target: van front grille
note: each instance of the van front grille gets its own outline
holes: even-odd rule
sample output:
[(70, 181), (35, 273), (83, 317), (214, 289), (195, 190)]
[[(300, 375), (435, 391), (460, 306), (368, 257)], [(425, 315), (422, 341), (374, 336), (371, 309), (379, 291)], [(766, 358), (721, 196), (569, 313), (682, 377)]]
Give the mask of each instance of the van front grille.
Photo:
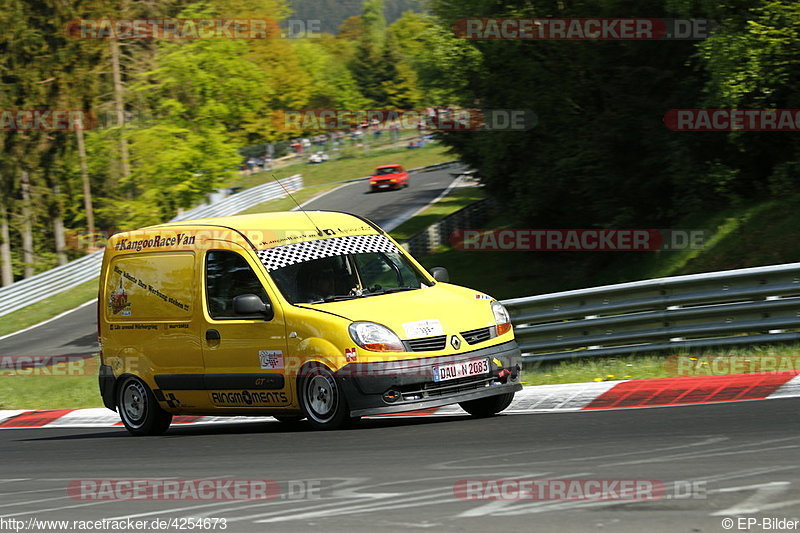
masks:
[(486, 327), (468, 331), (462, 332), (461, 331), (461, 335), (468, 344), (472, 345), (488, 340), (492, 337), (492, 327)]
[(446, 335), (439, 336), (412, 339), (405, 341), (406, 346), (409, 351), (435, 351), (444, 349), (446, 342)]
[(430, 382), (422, 384), (403, 386), (399, 387), (404, 400), (409, 401), (427, 398), (452, 395), (477, 390), (491, 386), (491, 383), (497, 379), (491, 376), (487, 377), (484, 375), (463, 378), (441, 382)]

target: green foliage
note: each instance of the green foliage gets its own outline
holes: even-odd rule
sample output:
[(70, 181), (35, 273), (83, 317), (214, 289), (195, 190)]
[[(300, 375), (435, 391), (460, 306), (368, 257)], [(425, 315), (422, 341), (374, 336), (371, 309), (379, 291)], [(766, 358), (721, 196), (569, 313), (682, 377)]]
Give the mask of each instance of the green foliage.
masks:
[[(125, 226), (132, 227), (146, 223), (155, 223), (175, 216), (178, 209), (190, 207), (212, 191), (230, 175), (229, 169), (236, 167), (239, 161), (238, 153), (220, 128), (207, 127), (185, 128), (163, 123), (135, 131), (131, 136), (133, 152), (137, 154), (136, 164), (133, 177), (140, 192), (134, 201), (144, 204), (138, 209), (131, 209), (137, 214), (136, 218), (125, 222)], [(145, 206), (156, 207), (156, 218), (147, 220), (140, 218)]]
[[(489, 195), (501, 200), (518, 224), (543, 227), (666, 227), (694, 213), (743, 205), (749, 200), (799, 193), (800, 137), (788, 134), (745, 133), (675, 133), (664, 127), (662, 118), (668, 109), (715, 107), (800, 109), (800, 48), (800, 3), (788, 0), (582, 0), (578, 2), (511, 0), (431, 0), (433, 15), (424, 13), (425, 3), (415, 0), (166, 0), (153, 3), (89, 0), (7, 0), (0, 16), (6, 30), (0, 37), (0, 109), (62, 108), (89, 109), (105, 119), (97, 129), (86, 132), (87, 163), (98, 227), (120, 229), (165, 219), (201, 200), (219, 185), (232, 180), (244, 146), (289, 142), (298, 132), (287, 132), (280, 122), (281, 110), (446, 107), (532, 110), (539, 121), (529, 131), (456, 133), (439, 135), (467, 164), (479, 170)], [(71, 233), (85, 229), (86, 218), (75, 132), (5, 132), (0, 139), (0, 201), (10, 214), (14, 271), (22, 272), (19, 250), (23, 229), (20, 178), (24, 170), (32, 181), (30, 206), (38, 270), (54, 265), (54, 222), (62, 219)], [(117, 125), (109, 42), (71, 39), (62, 30), (68, 20), (110, 15), (136, 17), (322, 19), (333, 34), (300, 39), (165, 41), (124, 41), (119, 43), (125, 126)], [(706, 41), (468, 41), (453, 34), (453, 22), (466, 17), (627, 17), (634, 16), (704, 18), (718, 21), (718, 30)], [(130, 174), (124, 178), (122, 148), (130, 151)]]
[[(485, 108), (528, 108), (538, 113), (538, 125), (528, 132), (459, 134), (445, 135), (445, 141), (482, 173), (492, 195), (508, 203), (520, 223), (552, 227), (669, 225), (689, 212), (739, 203), (749, 198), (797, 191), (798, 138), (794, 135), (737, 132), (709, 134), (672, 133), (659, 120), (669, 108), (799, 108), (797, 85), (800, 74), (800, 52), (796, 45), (800, 31), (800, 4), (787, 0), (737, 0), (728, 3), (711, 0), (650, 0), (635, 7), (649, 16), (708, 18), (720, 24), (707, 41), (617, 42), (505, 41), (474, 41), (458, 45), (425, 47), (418, 44), (433, 33), (423, 30), (424, 18), (413, 14), (394, 23), (399, 28), (416, 28), (415, 37), (400, 46), (418, 58), (415, 63), (428, 99), (436, 94), (435, 81), (444, 77), (425, 73), (445, 64), (451, 80), (451, 102), (469, 107), (471, 101)], [(569, 5), (546, 2), (535, 5), (519, 0), (492, 5), (476, 0), (434, 0), (434, 10), (443, 29), (462, 17), (551, 17), (620, 16), (625, 2), (596, 0)], [(453, 51), (466, 48), (479, 58), (475, 61), (452, 61)], [(414, 50), (427, 48), (443, 56), (428, 63), (428, 54), (414, 54)]]
[[(291, 17), (306, 20), (318, 20), (322, 23), (321, 30), (330, 34), (337, 32), (344, 21), (350, 17), (360, 14), (364, 10), (365, 0), (289, 0), (289, 4), (294, 12)], [(394, 21), (407, 11), (422, 11), (425, 7), (425, 0), (384, 0), (383, 14), (390, 23)]]
[(334, 39), (327, 38), (298, 40), (293, 45), (300, 63), (304, 71), (309, 73), (312, 80), (311, 94), (308, 106), (313, 109), (360, 109), (366, 106), (366, 100), (362, 94), (356, 81), (345, 64), (337, 55), (341, 53)]

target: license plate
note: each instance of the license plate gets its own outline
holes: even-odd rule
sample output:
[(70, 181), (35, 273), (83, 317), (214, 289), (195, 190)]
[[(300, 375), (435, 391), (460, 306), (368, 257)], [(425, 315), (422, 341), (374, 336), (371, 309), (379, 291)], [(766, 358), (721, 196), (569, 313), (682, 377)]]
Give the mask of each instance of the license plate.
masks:
[(384, 188), (389, 187), (389, 185), (387, 184), (382, 184), (380, 185), (379, 186), (379, 187)]
[(437, 366), (433, 366), (433, 376), (434, 382), (438, 382), (467, 377), (489, 373), (489, 360), (488, 359), (476, 359), (454, 364)]

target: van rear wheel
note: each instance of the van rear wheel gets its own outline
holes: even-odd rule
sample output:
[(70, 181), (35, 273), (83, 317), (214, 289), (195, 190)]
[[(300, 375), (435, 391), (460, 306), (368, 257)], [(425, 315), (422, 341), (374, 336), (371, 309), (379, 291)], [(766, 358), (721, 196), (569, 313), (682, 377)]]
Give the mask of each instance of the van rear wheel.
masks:
[(508, 407), (513, 400), (515, 392), (508, 393), (459, 403), (460, 407), (472, 415), (479, 418), (492, 416), (502, 411)]
[(299, 379), (300, 401), (301, 407), (309, 423), (316, 429), (327, 430), (340, 428), (347, 425), (350, 421), (349, 414), (349, 408), (345, 397), (332, 373), (325, 367), (321, 365), (306, 368)]
[(132, 434), (137, 436), (154, 435), (161, 435), (168, 429), (172, 419), (172, 415), (163, 410), (158, 404), (151, 390), (141, 379), (132, 376), (124, 379), (117, 391), (117, 404), (121, 419), (127, 430)]

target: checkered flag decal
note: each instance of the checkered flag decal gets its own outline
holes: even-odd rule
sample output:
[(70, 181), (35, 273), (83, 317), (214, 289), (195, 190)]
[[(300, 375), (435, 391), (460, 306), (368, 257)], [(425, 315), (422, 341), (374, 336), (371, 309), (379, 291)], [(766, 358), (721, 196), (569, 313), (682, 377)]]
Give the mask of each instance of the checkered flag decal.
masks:
[(267, 269), (271, 271), (298, 263), (328, 257), (358, 253), (382, 252), (391, 253), (399, 253), (398, 249), (389, 239), (382, 235), (360, 235), (329, 238), (290, 244), (268, 249), (257, 251), (257, 255)]

